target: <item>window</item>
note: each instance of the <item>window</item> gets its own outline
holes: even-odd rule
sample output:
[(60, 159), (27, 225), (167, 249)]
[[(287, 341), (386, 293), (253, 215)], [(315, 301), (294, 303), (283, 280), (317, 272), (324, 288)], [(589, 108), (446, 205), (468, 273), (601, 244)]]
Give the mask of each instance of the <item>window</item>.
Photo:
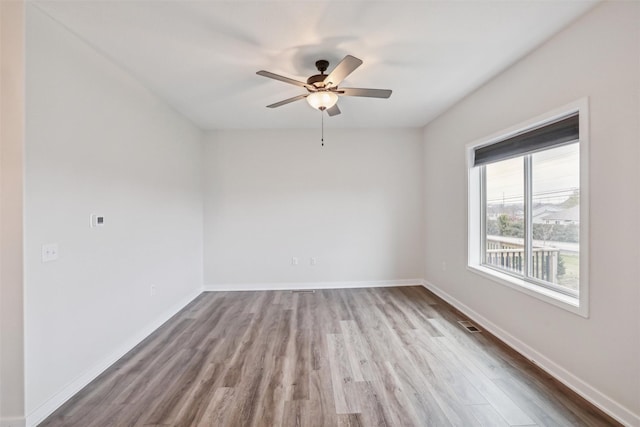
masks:
[(579, 242), (586, 241), (586, 153), (586, 100), (568, 109), (518, 127), (497, 137), (485, 139), (467, 146), (469, 165), (469, 266), (472, 270), (492, 279), (582, 315), (587, 316), (586, 259), (587, 248)]

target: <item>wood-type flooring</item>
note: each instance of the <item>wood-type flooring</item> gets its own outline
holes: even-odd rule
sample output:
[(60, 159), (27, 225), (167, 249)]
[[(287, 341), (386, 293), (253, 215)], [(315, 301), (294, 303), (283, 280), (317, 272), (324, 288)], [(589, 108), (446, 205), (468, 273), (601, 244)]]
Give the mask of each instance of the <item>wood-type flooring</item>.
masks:
[(486, 332), (470, 334), (456, 322), (467, 318), (425, 289), (418, 287), (406, 287), (338, 290), (319, 290), (314, 293), (295, 293), (288, 291), (237, 292), (205, 292), (46, 419), (40, 426), (232, 426), (435, 426), (606, 426), (618, 424)]

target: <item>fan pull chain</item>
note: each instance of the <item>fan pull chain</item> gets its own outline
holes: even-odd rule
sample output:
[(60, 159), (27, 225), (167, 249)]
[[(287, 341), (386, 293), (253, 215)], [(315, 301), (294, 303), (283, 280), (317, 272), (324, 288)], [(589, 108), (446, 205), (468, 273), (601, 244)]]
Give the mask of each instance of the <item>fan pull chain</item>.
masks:
[(324, 111), (321, 111), (321, 146), (324, 146)]

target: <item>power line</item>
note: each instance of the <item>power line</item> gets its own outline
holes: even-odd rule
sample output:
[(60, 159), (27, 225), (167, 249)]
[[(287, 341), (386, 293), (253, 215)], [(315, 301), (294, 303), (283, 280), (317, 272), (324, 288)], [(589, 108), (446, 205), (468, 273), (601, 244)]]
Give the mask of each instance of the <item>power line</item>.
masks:
[[(574, 188), (558, 190), (553, 190), (544, 192), (540, 192), (533, 194), (533, 200), (547, 199), (549, 198), (570, 197), (575, 195), (579, 195), (579, 189), (576, 187)], [(487, 203), (505, 202), (509, 202), (520, 201), (524, 199), (524, 195), (513, 195), (511, 196), (502, 196), (498, 198), (490, 199), (487, 200)]]

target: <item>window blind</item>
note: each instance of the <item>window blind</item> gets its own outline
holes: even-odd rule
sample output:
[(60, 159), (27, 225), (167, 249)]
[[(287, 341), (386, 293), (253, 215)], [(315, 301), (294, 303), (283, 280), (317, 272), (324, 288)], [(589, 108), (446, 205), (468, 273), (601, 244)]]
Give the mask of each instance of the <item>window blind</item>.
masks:
[(560, 145), (579, 140), (579, 117), (577, 112), (571, 115), (533, 129), (528, 130), (486, 146), (479, 147), (474, 150), (474, 166), (482, 165), (523, 155)]

